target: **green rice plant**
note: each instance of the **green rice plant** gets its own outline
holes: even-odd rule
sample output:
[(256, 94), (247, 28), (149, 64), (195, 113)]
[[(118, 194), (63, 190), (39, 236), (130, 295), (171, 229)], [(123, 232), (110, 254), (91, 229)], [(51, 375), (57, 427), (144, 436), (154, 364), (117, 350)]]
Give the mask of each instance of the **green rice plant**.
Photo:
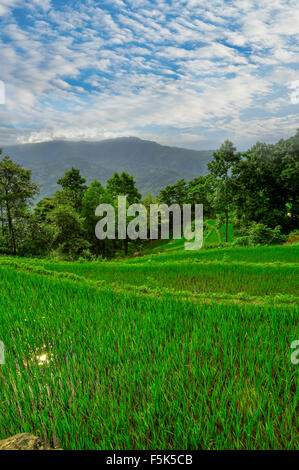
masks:
[[(228, 294), (237, 294), (243, 291), (252, 296), (283, 294), (298, 295), (299, 289), (299, 266), (288, 265), (284, 266), (256, 264), (231, 263), (225, 260), (221, 262), (208, 261), (204, 263), (197, 262), (187, 263), (170, 262), (166, 263), (153, 263), (146, 262), (137, 264), (123, 263), (66, 263), (53, 262), (44, 264), (40, 269), (45, 268), (50, 271), (69, 273), (88, 279), (105, 281), (105, 283), (122, 287), (126, 285), (133, 285), (137, 286), (146, 285), (151, 288), (160, 287), (169, 287), (179, 291), (188, 291), (192, 293), (201, 293), (224, 292)], [(28, 263), (23, 266), (30, 267)]]
[(166, 295), (157, 300), (149, 296), (115, 291), (107, 287), (102, 291), (87, 281), (63, 278), (64, 274), (48, 276), (45, 269), (37, 273), (19, 270), (12, 264), (0, 266), (0, 336), (6, 346), (6, 363), (0, 367), (0, 439), (21, 432), (29, 432), (41, 436), (48, 444), (58, 440), (64, 449), (297, 449), (296, 399), (297, 370), (290, 360), (290, 344), (297, 336), (298, 312), (296, 308), (278, 307), (270, 303), (266, 306), (184, 302)]
[(174, 261), (179, 262), (190, 262), (194, 260), (206, 261), (211, 260), (216, 261), (221, 261), (225, 255), (229, 262), (242, 261), (252, 263), (269, 263), (273, 262), (278, 263), (299, 263), (299, 244), (289, 245), (260, 246), (250, 247), (241, 247), (229, 246), (225, 248), (202, 249), (197, 251), (184, 251), (183, 246), (175, 252), (164, 252), (154, 255), (149, 255), (142, 257), (130, 259), (130, 263), (135, 264), (143, 263), (144, 261), (149, 259), (153, 262), (158, 262), (158, 263)]

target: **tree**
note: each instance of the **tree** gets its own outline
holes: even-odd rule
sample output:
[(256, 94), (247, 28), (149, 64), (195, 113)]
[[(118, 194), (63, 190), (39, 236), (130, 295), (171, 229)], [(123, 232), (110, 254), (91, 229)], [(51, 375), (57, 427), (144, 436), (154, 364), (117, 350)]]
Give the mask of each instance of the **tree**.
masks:
[(299, 220), (299, 131), (296, 135), (287, 140), (281, 140), (274, 145), (258, 143), (242, 155), (242, 160), (234, 167), (236, 212), (239, 220), (248, 225), (250, 221), (255, 221), (273, 228), (278, 224), (282, 226), (285, 232), (298, 227)]
[(44, 199), (40, 200), (37, 204), (34, 209), (34, 213), (39, 220), (43, 222), (47, 221), (47, 215), (54, 209), (55, 205), (55, 201), (54, 197), (45, 197)]
[(130, 204), (138, 203), (141, 199), (141, 195), (135, 185), (136, 183), (133, 177), (126, 172), (122, 172), (120, 176), (116, 171), (111, 178), (107, 182), (106, 186), (106, 190), (111, 194), (114, 199), (121, 195), (126, 196), (129, 203)]
[(63, 177), (58, 180), (57, 183), (62, 186), (63, 190), (67, 191), (73, 194), (75, 205), (76, 210), (80, 211), (81, 209), (83, 195), (87, 188), (88, 187), (83, 184), (87, 181), (82, 177), (81, 177), (79, 169), (72, 167), (71, 170), (68, 170)]
[(176, 184), (166, 186), (165, 189), (161, 190), (158, 196), (159, 201), (170, 206), (170, 205), (174, 204), (178, 204), (181, 206), (187, 202), (188, 186), (184, 179), (180, 179)]
[(54, 233), (53, 238), (53, 247), (57, 249), (60, 253), (69, 255), (70, 256), (77, 255), (85, 249), (89, 248), (90, 245), (85, 238), (85, 235), (83, 223), (83, 219), (79, 216), (77, 212), (73, 207), (65, 205), (57, 205), (48, 215), (48, 221), (52, 224)]
[(82, 208), (81, 213), (84, 220), (84, 224), (86, 231), (88, 239), (97, 254), (99, 254), (100, 249), (104, 250), (105, 245), (104, 241), (98, 240), (95, 235), (95, 228), (97, 220), (95, 214), (95, 210), (97, 206), (101, 203), (104, 193), (104, 188), (102, 184), (98, 181), (94, 180), (84, 194), (82, 201)]
[[(77, 194), (75, 192), (68, 188), (65, 189), (56, 191), (55, 195), (54, 196), (54, 208), (58, 205), (66, 205), (72, 207), (73, 207), (79, 214), (82, 209), (82, 200), (79, 199)], [(83, 195), (82, 198), (83, 200)]]
[(212, 198), (215, 191), (215, 180), (213, 176), (209, 174), (207, 175), (198, 177), (188, 183), (187, 192), (187, 202), (193, 205), (198, 204), (203, 204), (204, 216), (208, 218), (215, 218), (215, 211), (212, 205)]
[[(141, 195), (135, 185), (136, 184), (134, 178), (126, 172), (122, 172), (120, 176), (116, 171), (113, 176), (107, 181), (106, 188), (106, 192), (110, 194), (115, 201), (118, 196), (127, 196), (127, 204), (132, 204), (140, 202), (141, 198)], [(125, 255), (129, 254), (128, 253), (128, 240), (126, 237), (123, 241), (124, 243), (124, 247)]]
[(221, 146), (213, 155), (213, 160), (208, 164), (208, 168), (215, 179), (216, 187), (214, 205), (217, 213), (221, 215), (224, 213), (226, 230), (226, 243), (228, 240), (228, 231), (229, 213), (234, 197), (232, 171), (235, 166), (240, 162), (240, 154), (236, 153), (236, 149), (231, 141), (226, 140)]
[[(6, 217), (10, 242), (14, 256), (17, 252), (17, 240), (15, 227), (28, 213), (28, 206), (31, 198), (35, 196), (38, 192), (38, 186), (31, 181), (31, 170), (25, 170), (22, 166), (15, 163), (8, 156), (4, 156), (0, 164), (0, 205), (2, 208), (2, 225)], [(2, 150), (0, 148), (0, 154), (2, 154)]]
[(280, 174), (282, 185), (287, 198), (286, 206), (288, 210), (287, 215), (290, 229), (296, 229), (299, 225), (299, 128), (295, 135), (286, 141), (284, 141), (284, 154), (282, 160), (282, 170)]
[(242, 159), (234, 169), (234, 173), (236, 185), (235, 198), (237, 219), (242, 222), (245, 226), (251, 221), (262, 223), (273, 226), (277, 225), (276, 220), (281, 216), (281, 206), (285, 206), (282, 201), (284, 197), (279, 186), (279, 176), (277, 172), (278, 168), (272, 157), (273, 151), (273, 146), (262, 143), (257, 143), (242, 155)]
[(53, 242), (54, 230), (52, 226), (40, 217), (35, 213), (29, 215), (23, 227), (18, 228), (22, 228), (22, 237), (19, 244), (19, 253), (23, 255), (40, 255), (44, 256), (49, 252)]

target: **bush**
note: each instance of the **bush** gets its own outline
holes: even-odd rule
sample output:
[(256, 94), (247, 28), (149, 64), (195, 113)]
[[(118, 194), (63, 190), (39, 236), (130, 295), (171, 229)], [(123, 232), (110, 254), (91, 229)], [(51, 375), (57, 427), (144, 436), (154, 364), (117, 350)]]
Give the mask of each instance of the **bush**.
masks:
[(295, 230), (291, 232), (290, 232), (288, 236), (287, 243), (287, 244), (291, 244), (298, 243), (299, 241), (299, 230)]
[(249, 245), (256, 245), (260, 244), (261, 245), (280, 244), (284, 242), (286, 238), (281, 232), (281, 227), (277, 226), (273, 229), (261, 223), (261, 224), (257, 223), (253, 223), (249, 229), (248, 233), (249, 241)]
[(49, 257), (51, 260), (60, 261), (70, 261), (69, 256), (63, 253), (57, 249), (56, 250), (52, 250), (49, 255)]
[(281, 226), (277, 226), (272, 230), (273, 234), (273, 238), (271, 243), (274, 244), (281, 244), (285, 242), (287, 238), (287, 236), (281, 233)]
[(231, 245), (231, 243), (227, 242), (229, 243), (223, 242), (219, 242), (221, 243), (217, 243), (203, 244), (203, 248), (206, 249), (214, 249), (218, 248), (220, 249), (225, 248), (229, 248)]
[(78, 260), (79, 261), (81, 262), (86, 261), (96, 261), (97, 259), (96, 255), (95, 255), (87, 248), (83, 250), (82, 251)]
[(0, 254), (12, 254), (12, 251), (7, 242), (7, 240), (4, 236), (0, 235)]
[(234, 246), (249, 246), (250, 244), (250, 238), (247, 234), (247, 236), (242, 236), (235, 238), (235, 239), (232, 244)]

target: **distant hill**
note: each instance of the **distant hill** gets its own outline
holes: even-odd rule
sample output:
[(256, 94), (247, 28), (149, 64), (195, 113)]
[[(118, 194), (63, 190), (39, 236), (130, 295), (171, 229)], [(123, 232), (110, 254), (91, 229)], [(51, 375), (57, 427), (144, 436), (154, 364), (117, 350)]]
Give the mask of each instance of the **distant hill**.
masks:
[(143, 195), (150, 193), (155, 195), (168, 184), (172, 184), (184, 177), (187, 181), (207, 172), (206, 164), (211, 158), (213, 151), (198, 151), (161, 145), (155, 142), (129, 137), (93, 142), (81, 141), (77, 142), (63, 141), (55, 141), (31, 144), (26, 144), (4, 147), (4, 154), (8, 154), (13, 160), (32, 170), (33, 180), (41, 186), (40, 198), (54, 194), (59, 187), (56, 182), (65, 172), (73, 166), (80, 169), (81, 173), (86, 179), (89, 184), (94, 178), (104, 183), (112, 176), (114, 171), (126, 171), (134, 176), (138, 188)]

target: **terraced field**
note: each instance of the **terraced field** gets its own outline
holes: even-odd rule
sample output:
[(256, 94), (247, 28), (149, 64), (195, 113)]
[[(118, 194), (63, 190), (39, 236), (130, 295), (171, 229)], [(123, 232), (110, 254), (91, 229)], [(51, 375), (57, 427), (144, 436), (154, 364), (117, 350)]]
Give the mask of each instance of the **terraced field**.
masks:
[(39, 435), (48, 443), (59, 442), (64, 449), (289, 449), (299, 448), (296, 421), (298, 366), (291, 363), (291, 342), (298, 338), (298, 299), (299, 246), (278, 246), (273, 247), (239, 248), (193, 252), (166, 249), (163, 253), (114, 262), (71, 263), (36, 259), (0, 258), (0, 338), (6, 346), (6, 363), (0, 366), (0, 440), (22, 431)]

